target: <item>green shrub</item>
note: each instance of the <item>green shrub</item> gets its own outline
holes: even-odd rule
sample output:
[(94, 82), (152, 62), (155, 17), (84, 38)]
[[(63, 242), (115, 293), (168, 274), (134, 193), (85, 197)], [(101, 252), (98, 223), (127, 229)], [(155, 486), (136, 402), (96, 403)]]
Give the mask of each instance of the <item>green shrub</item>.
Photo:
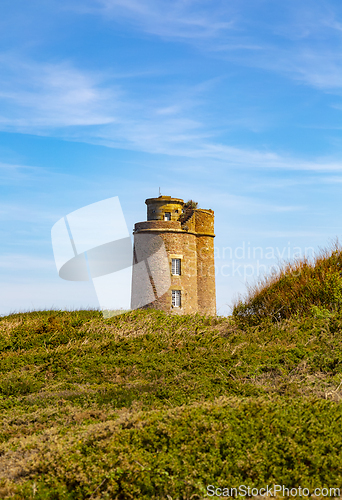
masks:
[(192, 209), (192, 210), (197, 208), (198, 206), (198, 202), (196, 202), (192, 200), (188, 200), (185, 204), (184, 202), (184, 207), (183, 205), (184, 210), (191, 209)]

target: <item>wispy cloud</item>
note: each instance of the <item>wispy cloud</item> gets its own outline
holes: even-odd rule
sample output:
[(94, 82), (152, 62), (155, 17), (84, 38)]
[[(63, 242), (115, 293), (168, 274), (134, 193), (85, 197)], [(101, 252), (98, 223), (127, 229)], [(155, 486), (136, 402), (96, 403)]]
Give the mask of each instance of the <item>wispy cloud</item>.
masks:
[[(282, 6), (283, 15), (272, 19), (273, 22), (267, 23), (263, 26), (265, 31), (253, 30), (254, 24), (249, 18), (249, 37), (256, 45), (259, 41), (260, 50), (253, 53), (247, 50), (241, 51), (234, 56), (240, 58), (241, 63), (259, 67), (281, 74), (287, 77), (324, 91), (342, 93), (342, 58), (341, 54), (342, 32), (340, 19), (341, 13), (340, 6), (334, 2), (317, 0), (309, 2), (305, 1), (301, 3), (290, 1)], [(229, 50), (225, 56), (230, 57)], [(215, 43), (212, 47), (215, 51)]]
[(301, 159), (290, 155), (280, 154), (273, 151), (261, 151), (250, 148), (239, 148), (216, 142), (213, 132), (205, 128), (205, 125), (199, 122), (184, 118), (164, 120), (152, 120), (136, 119), (132, 118), (121, 121), (119, 127), (103, 127), (90, 136), (85, 137), (82, 132), (77, 132), (74, 138), (80, 140), (85, 140), (94, 144), (99, 144), (114, 148), (120, 147), (150, 153), (181, 157), (198, 160), (200, 163), (207, 160), (216, 161), (210, 165), (212, 169), (232, 168), (263, 169), (281, 169), (297, 171), (336, 172), (342, 171), (342, 163), (339, 159), (319, 157), (312, 160)]
[(5, 185), (12, 184), (19, 181), (25, 181), (34, 177), (41, 175), (45, 170), (41, 168), (24, 165), (5, 163), (0, 161), (0, 184)]
[[(206, 93), (212, 92), (212, 82), (206, 82), (182, 89), (178, 87), (168, 95), (158, 95), (141, 99), (133, 98), (127, 90), (112, 81), (112, 75), (89, 73), (73, 67), (70, 63), (40, 64), (33, 62), (23, 63), (20, 59), (1, 56), (0, 62), (6, 70), (0, 79), (0, 99), (3, 103), (0, 129), (6, 130), (58, 136), (70, 140), (75, 140), (117, 148), (123, 148), (158, 154), (196, 159), (202, 161), (207, 159), (216, 160), (220, 168), (249, 168), (326, 171), (342, 171), (342, 162), (329, 158), (323, 158), (312, 161), (302, 160), (272, 151), (260, 151), (256, 149), (234, 147), (220, 142), (217, 137), (220, 127), (219, 123), (209, 123), (198, 109)], [(6, 165), (0, 172), (7, 168), (7, 173), (19, 173), (21, 168)], [(20, 174), (25, 175), (25, 167)]]
[(342, 58), (340, 50), (334, 50), (331, 46), (327, 47), (321, 46), (314, 49), (305, 44), (304, 46), (287, 48), (270, 48), (266, 49), (261, 57), (257, 56), (252, 64), (276, 72), (320, 90), (336, 93), (342, 96)]
[[(206, 39), (217, 36), (223, 32), (232, 28), (234, 24), (233, 9), (229, 9), (223, 2), (218, 1), (213, 4), (212, 2), (191, 0), (176, 0), (172, 2), (165, 0), (97, 0), (73, 5), (85, 12), (98, 12), (105, 16), (116, 20), (120, 18), (130, 22), (146, 32), (152, 34), (164, 37), (181, 38), (187, 40), (202, 38)], [(232, 12), (228, 16), (228, 10)], [(224, 11), (225, 16), (221, 15)]]
[[(2, 110), (0, 114), (0, 123), (1, 127), (15, 127), (22, 130), (29, 128), (60, 127), (83, 125), (96, 125), (114, 122), (113, 109), (118, 99), (117, 91), (113, 88), (109, 89), (102, 86), (101, 75), (87, 74), (76, 69), (69, 63), (65, 62), (53, 64), (51, 63), (41, 64), (33, 62), (24, 62), (18, 57), (6, 54), (0, 56), (0, 67), (2, 68), (0, 80), (0, 101), (2, 105)], [(110, 111), (107, 107), (109, 100), (112, 104)]]
[[(257, 67), (272, 71), (321, 90), (342, 90), (342, 60), (340, 48), (342, 40), (342, 24), (339, 18), (339, 7), (334, 3), (320, 0), (300, 3), (291, 0), (281, 5), (277, 9), (279, 16), (275, 15), (269, 19), (269, 1), (256, 1), (252, 6), (243, 0), (234, 5), (219, 1), (214, 3), (208, 0), (177, 0), (170, 2), (163, 0), (90, 0), (86, 3), (75, 0), (74, 7), (81, 11), (99, 14), (116, 23), (130, 23), (140, 31), (160, 37), (167, 37), (194, 44), (203, 51), (216, 57), (226, 58), (245, 65)], [(275, 10), (273, 5), (270, 12)]]

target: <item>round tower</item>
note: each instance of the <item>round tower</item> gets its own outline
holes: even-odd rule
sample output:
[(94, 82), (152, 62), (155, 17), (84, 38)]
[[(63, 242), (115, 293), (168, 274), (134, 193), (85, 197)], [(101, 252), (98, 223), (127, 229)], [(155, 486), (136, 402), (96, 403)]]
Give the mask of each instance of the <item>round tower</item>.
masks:
[[(132, 281), (132, 309), (150, 307), (178, 314), (189, 314), (198, 312), (209, 314), (216, 314), (215, 299), (215, 276), (214, 269), (207, 271), (206, 266), (214, 264), (213, 236), (213, 219), (214, 215), (212, 211), (200, 210), (186, 207), (182, 199), (160, 196), (161, 197), (146, 199), (147, 211), (147, 221), (136, 223), (134, 229), (134, 261)], [(208, 298), (207, 293), (214, 294)], [(202, 273), (199, 279), (199, 269)]]

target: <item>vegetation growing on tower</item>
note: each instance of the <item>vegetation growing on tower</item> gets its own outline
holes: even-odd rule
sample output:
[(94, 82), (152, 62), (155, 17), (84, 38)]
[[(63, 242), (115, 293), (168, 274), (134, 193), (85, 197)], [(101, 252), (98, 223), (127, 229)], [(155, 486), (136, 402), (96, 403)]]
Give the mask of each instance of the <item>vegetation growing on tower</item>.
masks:
[(197, 209), (198, 205), (198, 203), (192, 200), (188, 200), (183, 206), (183, 212), (180, 217), (179, 219), (182, 224), (184, 224), (192, 215), (194, 210)]
[(184, 205), (184, 209), (186, 210), (187, 209), (196, 209), (198, 206), (198, 202), (196, 202), (192, 200), (188, 200)]

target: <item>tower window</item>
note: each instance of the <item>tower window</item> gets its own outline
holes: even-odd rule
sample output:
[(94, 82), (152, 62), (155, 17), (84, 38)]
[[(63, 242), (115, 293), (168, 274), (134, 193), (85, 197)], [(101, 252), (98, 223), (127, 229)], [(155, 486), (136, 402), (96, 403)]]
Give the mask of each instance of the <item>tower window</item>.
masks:
[(165, 212), (164, 216), (164, 220), (167, 221), (171, 221), (171, 213), (169, 212)]
[(176, 258), (172, 258), (171, 270), (171, 274), (174, 275), (181, 275), (181, 259)]
[(181, 307), (181, 291), (179, 290), (172, 290), (172, 306), (175, 307)]

